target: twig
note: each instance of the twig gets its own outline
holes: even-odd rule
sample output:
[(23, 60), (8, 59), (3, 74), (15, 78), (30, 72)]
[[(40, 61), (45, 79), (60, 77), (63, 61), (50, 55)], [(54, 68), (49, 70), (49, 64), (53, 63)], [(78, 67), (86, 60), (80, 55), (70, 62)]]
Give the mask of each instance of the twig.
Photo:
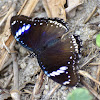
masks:
[(10, 9), (3, 19), (1, 20), (0, 25), (1, 26), (4, 22), (14, 9), (12, 9), (12, 6)]
[(80, 72), (78, 73), (85, 77), (87, 77), (99, 85), (100, 85), (100, 82), (93, 78), (90, 74), (85, 71), (81, 70), (77, 71)]
[(51, 18), (52, 16), (49, 8), (47, 2), (47, 0), (42, 0), (43, 5), (45, 9), (48, 16), (49, 17)]
[[(5, 45), (8, 47), (9, 47), (9, 49), (12, 49), (10, 48), (10, 45), (13, 42), (14, 39), (13, 36), (10, 36), (11, 33), (10, 32), (9, 28), (10, 26), (7, 26), (10, 25), (8, 24), (10, 22), (10, 19), (8, 19), (9, 21), (8, 20), (5, 27), (6, 27), (3, 33), (0, 35), (1, 37), (0, 39), (4, 36), (5, 38), (4, 42), (5, 42)], [(5, 63), (5, 61), (7, 61), (7, 60), (9, 57), (8, 57), (9, 56), (9, 53), (4, 48), (1, 50), (1, 57), (0, 57), (0, 69), (2, 69), (3, 64)], [(16, 3), (13, 4), (12, 7), (10, 8), (11, 11), (9, 11), (9, 17), (7, 16), (7, 18), (9, 18), (10, 17), (11, 18), (11, 17), (15, 13), (14, 10), (16, 6)], [(0, 49), (2, 44), (2, 42), (0, 41)], [(2, 36), (1, 35), (2, 35)], [(9, 38), (9, 39), (8, 39)], [(8, 40), (7, 39), (8, 39)]]
[(10, 59), (1, 67), (3, 68), (0, 68), (0, 72), (1, 71), (5, 68), (12, 62), (12, 58), (8, 58)]
[(95, 12), (97, 8), (97, 6), (93, 9), (92, 13), (90, 13), (88, 17), (83, 23), (86, 24), (88, 22)]
[(90, 63), (89, 66), (99, 66), (100, 64), (100, 63)]
[(32, 94), (32, 92), (28, 90), (24, 89), (24, 90), (23, 94), (24, 93)]
[(66, 36), (70, 33), (76, 30), (74, 29), (76, 28), (73, 29), (62, 35), (61, 40), (63, 40), (65, 36)]
[(13, 72), (9, 77), (7, 81), (6, 80), (5, 84), (3, 88), (6, 88), (10, 82), (13, 76)]
[(34, 84), (34, 82), (32, 81), (27, 81), (29, 82), (24, 82), (19, 88), (19, 90), (23, 90), (21, 89), (25, 88), (26, 85), (30, 83), (30, 84)]
[(90, 84), (89, 86), (83, 79), (82, 82), (89, 91), (99, 100), (100, 100), (100, 96), (91, 86), (90, 88)]
[(24, 8), (24, 7), (28, 1), (29, 0), (25, 0), (19, 11), (17, 15), (21, 14), (21, 13)]
[[(38, 2), (38, 0), (28, 0), (29, 3), (27, 3), (27, 5), (25, 5), (24, 9), (20, 12), (20, 14), (26, 15), (29, 16), (32, 12), (35, 6), (36, 6), (36, 4)], [(5, 61), (7, 61), (8, 58), (9, 58), (9, 55), (8, 52), (4, 48), (1, 50), (1, 52), (2, 53), (0, 57), (0, 68), (2, 69), (3, 64), (4, 65)], [(8, 36), (7, 39), (5, 41), (6, 46), (9, 47), (11, 50), (15, 43), (15, 42), (13, 42), (14, 41), (14, 37), (11, 34), (9, 29), (10, 26), (8, 28), (6, 28), (6, 30), (9, 30), (9, 32), (8, 33), (9, 35), (7, 35)], [(15, 1), (14, 4), (12, 5), (12, 8), (13, 10), (12, 13), (14, 14), (15, 13), (14, 10), (16, 8), (16, 0), (14, 0)], [(0, 48), (2, 44), (2, 42), (0, 41)], [(3, 32), (3, 34), (6, 33), (6, 31)], [(13, 42), (13, 45), (12, 45), (12, 42)], [(30, 6), (30, 4), (32, 5)], [(29, 6), (30, 6), (30, 7)], [(26, 10), (27, 10), (27, 11)], [(30, 12), (30, 13), (29, 12)], [(9, 35), (10, 35), (10, 36)], [(10, 47), (9, 46), (10, 46)]]
[(86, 65), (92, 60), (99, 55), (96, 55), (94, 56), (84, 63), (81, 67), (81, 69)]
[(60, 86), (62, 85), (58, 84), (45, 96), (44, 100), (49, 100), (50, 96), (60, 87), (58, 86), (62, 87)]
[(19, 76), (18, 71), (18, 65), (17, 61), (16, 56), (15, 54), (10, 54), (12, 55), (13, 63), (13, 67), (14, 79), (14, 83), (13, 88), (11, 92), (11, 95), (14, 100), (20, 100), (19, 86), (19, 78), (18, 74)]
[(6, 52), (10, 53), (10, 51), (8, 47), (6, 45), (3, 39), (2, 38), (3, 47), (8, 51)]
[[(100, 66), (99, 64), (96, 76), (96, 80), (99, 81), (100, 73)], [(97, 92), (98, 85), (99, 84), (95, 84), (95, 89)]]
[(43, 79), (44, 73), (41, 69), (41, 72), (36, 82), (35, 86), (33, 90), (32, 100), (39, 98), (40, 98), (41, 91), (40, 91), (43, 83)]
[[(29, 0), (25, 1), (25, 2), (22, 7), (20, 11), (17, 13), (20, 14), (30, 16), (35, 7), (39, 0)], [(27, 2), (27, 3), (26, 4), (26, 2)], [(23, 10), (23, 8), (24, 8), (24, 9)], [(28, 8), (28, 9), (27, 10), (27, 8)]]

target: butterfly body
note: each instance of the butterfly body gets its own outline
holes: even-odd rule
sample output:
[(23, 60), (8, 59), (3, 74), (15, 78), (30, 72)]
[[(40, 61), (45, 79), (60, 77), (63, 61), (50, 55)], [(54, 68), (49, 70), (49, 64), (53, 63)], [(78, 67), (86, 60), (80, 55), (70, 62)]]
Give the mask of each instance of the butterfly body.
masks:
[(11, 25), (11, 31), (15, 38), (21, 45), (30, 50), (34, 52), (37, 56), (38, 61), (41, 68), (47, 76), (54, 80), (55, 81), (63, 85), (69, 86), (73, 86), (76, 85), (79, 79), (79, 76), (77, 72), (78, 68), (77, 70), (78, 53), (79, 55), (81, 44), (80, 46), (80, 41), (78, 38), (78, 36), (72, 35), (68, 35), (66, 39), (64, 40), (61, 39), (63, 34), (67, 33), (69, 29), (68, 26), (68, 24), (63, 21), (63, 20), (55, 18), (54, 19), (46, 18), (37, 18), (33, 19), (29, 17), (23, 16), (16, 16), (12, 17), (10, 25)]

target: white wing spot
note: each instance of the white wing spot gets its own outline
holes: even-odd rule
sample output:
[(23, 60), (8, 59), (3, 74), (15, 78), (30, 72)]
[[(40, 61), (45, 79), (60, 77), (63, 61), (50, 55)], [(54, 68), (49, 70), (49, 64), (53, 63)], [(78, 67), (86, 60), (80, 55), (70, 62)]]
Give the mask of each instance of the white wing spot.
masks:
[(64, 71), (62, 70), (57, 70), (58, 73), (61, 74), (59, 73), (64, 73)]
[(60, 25), (59, 23), (59, 27), (62, 27), (61, 23)]
[(69, 64), (72, 62), (68, 61), (68, 65)]
[(71, 80), (72, 79), (68, 79), (69, 83)]
[(16, 37), (15, 35), (16, 39), (19, 35), (18, 32), (16, 32)]
[(70, 82), (68, 81), (66, 81), (62, 83), (65, 84), (63, 85), (70, 84)]
[(75, 46), (76, 49), (78, 49), (78, 46)]
[(17, 39), (19, 35), (20, 36), (24, 31), (25, 33), (25, 30), (27, 30), (32, 26), (30, 24), (26, 25), (25, 25), (16, 32), (15, 38)]
[(31, 25), (30, 24), (26, 25), (25, 31), (26, 30), (28, 30), (29, 29)]
[(12, 21), (14, 22), (10, 25), (12, 25), (16, 24), (16, 21)]
[(73, 41), (73, 43), (76, 43), (76, 41)]
[(49, 72), (50, 76), (54, 76), (59, 75), (62, 73), (64, 73), (67, 68), (68, 70), (68, 67), (67, 66), (63, 66), (61, 67), (56, 71), (52, 71), (54, 72), (50, 73)]
[(43, 23), (40, 23), (40, 25), (43, 25)]
[(70, 56), (70, 59), (72, 59), (72, 56)]
[(70, 46), (70, 48), (73, 48), (73, 46)]
[(22, 21), (19, 22), (22, 23)]
[(36, 26), (36, 23), (34, 23), (34, 26)]
[(55, 21), (56, 26), (58, 22)]
[(23, 23), (23, 27), (25, 24), (26, 23)]
[(59, 70), (65, 70), (69, 68), (67, 66), (63, 66), (59, 68), (61, 69)]
[(69, 78), (72, 76), (68, 75), (68, 79)]
[(22, 32), (26, 31), (25, 30), (25, 26), (22, 27)]
[(68, 74), (68, 72), (65, 73)]

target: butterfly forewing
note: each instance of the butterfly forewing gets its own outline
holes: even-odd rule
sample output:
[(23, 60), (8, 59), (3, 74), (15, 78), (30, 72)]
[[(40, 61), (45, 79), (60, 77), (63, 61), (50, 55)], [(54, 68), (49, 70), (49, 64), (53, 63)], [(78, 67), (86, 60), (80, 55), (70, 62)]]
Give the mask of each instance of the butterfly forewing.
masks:
[(33, 19), (25, 16), (14, 16), (13, 18), (12, 16), (11, 23), (11, 29), (12, 33), (17, 41), (23, 46), (35, 52), (35, 50), (41, 50), (43, 47), (44, 44), (45, 46), (48, 42), (49, 41), (55, 40), (57, 37), (61, 37), (62, 35), (63, 34), (67, 32), (68, 30), (67, 28), (60, 23), (56, 22), (58, 21), (54, 21), (50, 19), (48, 19), (48, 20), (44, 18), (45, 19), (41, 18), (37, 18)]

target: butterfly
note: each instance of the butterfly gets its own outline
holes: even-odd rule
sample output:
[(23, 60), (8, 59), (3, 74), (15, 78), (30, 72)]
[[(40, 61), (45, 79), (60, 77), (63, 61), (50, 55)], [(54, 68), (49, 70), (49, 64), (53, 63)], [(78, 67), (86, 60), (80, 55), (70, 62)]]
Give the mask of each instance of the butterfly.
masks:
[(47, 76), (51, 78), (53, 80), (62, 85), (69, 86), (73, 86), (77, 84), (80, 79), (77, 71), (78, 71), (78, 67), (77, 62), (79, 58), (79, 56), (81, 45), (81, 41), (78, 35), (69, 35), (69, 33), (66, 37), (66, 39), (62, 39), (62, 36), (68, 32), (69, 30), (68, 24), (63, 20), (58, 18), (33, 18), (22, 15), (18, 15), (12, 17), (10, 22), (11, 32), (14, 37), (22, 46), (35, 53), (36, 56), (38, 60), (38, 62), (41, 68)]

